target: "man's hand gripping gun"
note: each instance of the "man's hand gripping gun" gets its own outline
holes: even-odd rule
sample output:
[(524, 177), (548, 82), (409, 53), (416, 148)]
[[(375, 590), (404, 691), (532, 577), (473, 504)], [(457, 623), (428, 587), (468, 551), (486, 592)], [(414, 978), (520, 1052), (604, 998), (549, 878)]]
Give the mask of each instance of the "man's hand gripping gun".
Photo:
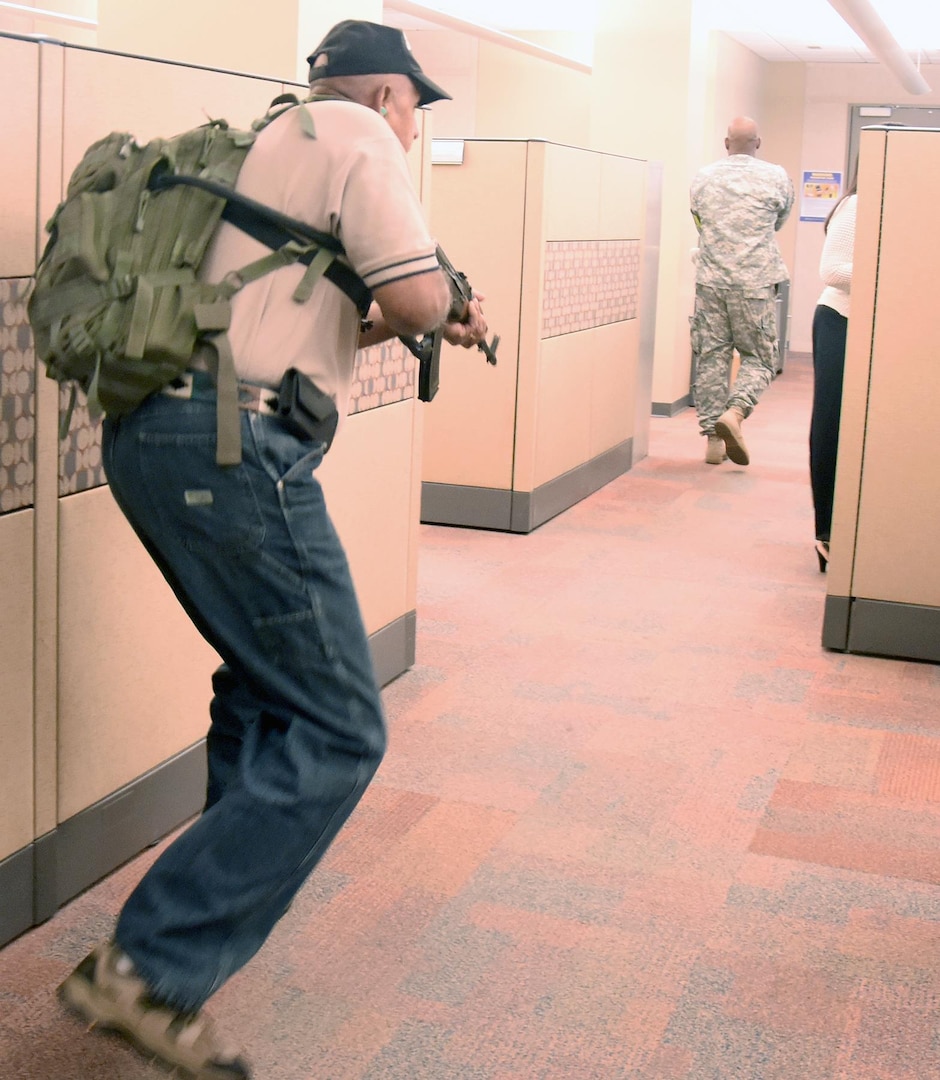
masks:
[[(439, 389), (440, 352), (444, 329), (440, 327), (434, 331), (424, 335), (419, 339), (404, 336), (400, 339), (419, 361), (418, 396), (419, 400), (427, 402), (431, 401)], [(463, 307), (473, 300), (474, 294), (465, 274), (456, 270), (440, 246), (437, 246), (437, 258), (447, 278), (452, 292), (454, 308)], [(476, 347), (485, 354), (488, 363), (495, 365), (497, 361), (496, 351), (500, 337), (495, 334), (490, 344), (483, 340)]]

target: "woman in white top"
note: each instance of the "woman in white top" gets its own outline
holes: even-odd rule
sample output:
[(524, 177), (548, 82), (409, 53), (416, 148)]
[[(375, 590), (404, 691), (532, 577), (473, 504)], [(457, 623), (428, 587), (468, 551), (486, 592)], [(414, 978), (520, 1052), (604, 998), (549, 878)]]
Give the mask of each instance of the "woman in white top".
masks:
[(844, 362), (849, 311), (856, 215), (856, 185), (854, 180), (825, 222), (826, 237), (820, 263), (820, 274), (825, 286), (815, 309), (812, 332), (814, 371), (814, 391), (810, 432), (810, 475), (815, 516), (816, 548), (821, 573), (827, 569), (841, 406)]

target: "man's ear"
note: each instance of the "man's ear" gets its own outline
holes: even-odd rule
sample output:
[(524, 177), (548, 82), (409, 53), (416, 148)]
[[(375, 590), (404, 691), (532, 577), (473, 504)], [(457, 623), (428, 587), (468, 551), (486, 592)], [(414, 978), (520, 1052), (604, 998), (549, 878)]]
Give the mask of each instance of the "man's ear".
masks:
[(729, 138), (726, 137), (724, 141), (724, 145), (726, 150), (730, 150), (730, 142)]
[(388, 116), (388, 106), (390, 105), (393, 94), (392, 86), (385, 82), (377, 92), (377, 103), (376, 110), (383, 116)]

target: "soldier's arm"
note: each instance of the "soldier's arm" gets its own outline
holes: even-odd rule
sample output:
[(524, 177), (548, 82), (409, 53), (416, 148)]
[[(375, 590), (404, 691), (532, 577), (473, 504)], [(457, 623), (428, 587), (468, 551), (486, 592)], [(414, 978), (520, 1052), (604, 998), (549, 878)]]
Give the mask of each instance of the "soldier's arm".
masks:
[(788, 218), (792, 208), (794, 200), (794, 188), (789, 176), (786, 176), (786, 191), (783, 205), (778, 213), (777, 220), (775, 226), (775, 231), (779, 231)]
[(701, 186), (696, 177), (690, 189), (690, 211), (698, 233), (702, 231), (702, 225), (700, 213), (700, 201), (699, 197), (701, 189)]

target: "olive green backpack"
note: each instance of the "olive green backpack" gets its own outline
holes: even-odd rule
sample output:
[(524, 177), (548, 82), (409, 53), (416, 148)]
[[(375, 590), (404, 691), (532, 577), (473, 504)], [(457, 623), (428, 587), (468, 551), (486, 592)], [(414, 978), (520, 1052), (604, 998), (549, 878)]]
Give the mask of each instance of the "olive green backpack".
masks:
[[(142, 146), (128, 133), (114, 132), (90, 146), (70, 178), (67, 193), (47, 226), (49, 236), (27, 304), (37, 354), (50, 377), (73, 388), (61, 428), (67, 430), (78, 386), (86, 393), (92, 415), (123, 416), (183, 374), (199, 344), (215, 350), (218, 403), (217, 462), (236, 465), (241, 457), (236, 378), (227, 333), (231, 299), (241, 286), (283, 266), (300, 261), (308, 267), (293, 299), (305, 301), (322, 275), (344, 290), (364, 315), (372, 299), (366, 286), (339, 256), (345, 254), (339, 241), (232, 191), (245, 157), (260, 129), (300, 102), (285, 94), (248, 131), (233, 128), (219, 119), (169, 139), (156, 138)], [(198, 270), (221, 219), (227, 219), (269, 247), (270, 252), (215, 284), (198, 280)], [(317, 137), (307, 109), (299, 115), (306, 134)]]

